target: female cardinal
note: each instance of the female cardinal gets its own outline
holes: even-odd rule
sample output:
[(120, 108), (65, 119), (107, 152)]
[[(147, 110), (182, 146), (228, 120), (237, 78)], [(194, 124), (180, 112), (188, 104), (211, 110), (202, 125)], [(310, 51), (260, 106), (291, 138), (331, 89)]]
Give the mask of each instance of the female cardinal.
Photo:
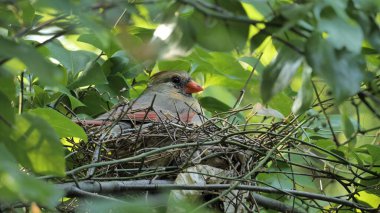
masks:
[[(138, 123), (142, 125), (141, 123), (152, 121), (179, 121), (190, 124), (201, 125), (201, 109), (199, 104), (192, 94), (202, 91), (204, 89), (191, 79), (187, 72), (181, 71), (164, 71), (156, 74), (152, 76), (146, 90), (134, 101), (127, 104), (121, 105), (112, 110), (101, 115), (95, 120), (88, 120), (77, 122), (86, 125), (93, 125), (97, 126), (106, 124), (112, 124), (114, 121), (118, 122), (108, 131), (103, 133), (100, 137), (101, 140), (105, 138), (115, 138), (120, 136), (125, 132), (127, 132)], [(145, 147), (146, 141), (143, 143), (131, 143), (127, 139), (124, 144), (119, 144), (117, 149), (114, 150), (116, 156), (121, 157), (125, 154), (131, 155), (131, 150), (139, 148), (136, 144)], [(169, 157), (155, 156), (154, 163), (149, 165), (166, 165), (174, 156), (172, 152)], [(96, 146), (93, 158), (93, 162), (97, 162), (99, 151), (101, 146)], [(154, 140), (146, 146), (155, 147), (158, 141), (162, 146), (163, 140)], [(92, 168), (88, 170), (87, 176), (93, 176), (95, 169)]]
[(141, 121), (162, 121), (166, 120), (175, 121), (181, 121), (186, 123), (198, 125), (201, 124), (201, 109), (199, 104), (192, 94), (202, 91), (204, 89), (189, 77), (189, 73), (182, 71), (163, 71), (152, 76), (146, 90), (134, 101), (129, 104), (120, 106), (98, 117), (97, 120), (108, 121)]

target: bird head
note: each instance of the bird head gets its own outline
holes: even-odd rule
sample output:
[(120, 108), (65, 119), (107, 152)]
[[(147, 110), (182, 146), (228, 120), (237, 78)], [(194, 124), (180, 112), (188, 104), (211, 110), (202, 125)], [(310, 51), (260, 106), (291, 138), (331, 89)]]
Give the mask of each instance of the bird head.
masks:
[(154, 88), (157, 90), (162, 90), (162, 92), (169, 91), (175, 91), (184, 95), (190, 96), (194, 93), (199, 93), (197, 92), (203, 91), (203, 89), (199, 84), (192, 80), (188, 73), (184, 71), (164, 71), (156, 74), (151, 77), (149, 85), (150, 88)]

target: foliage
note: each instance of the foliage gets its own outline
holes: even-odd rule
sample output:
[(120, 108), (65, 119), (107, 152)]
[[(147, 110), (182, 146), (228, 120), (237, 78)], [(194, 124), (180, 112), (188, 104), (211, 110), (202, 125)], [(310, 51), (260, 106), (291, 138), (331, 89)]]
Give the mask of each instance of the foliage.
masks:
[[(312, 165), (322, 170), (336, 169), (335, 174), (346, 178), (346, 183), (329, 182), (321, 180), (319, 186), (311, 173), (309, 176), (295, 175), (292, 182), (283, 171), (295, 174), (305, 172), (300, 168), (290, 164), (271, 162), (266, 166), (268, 173), (257, 173), (257, 178), (262, 184), (282, 188), (319, 192), (322, 185), (324, 194), (334, 196), (349, 194), (353, 200), (377, 207), (379, 198), (380, 171), (379, 167), (380, 73), (380, 2), (376, 0), (342, 0), (338, 1), (320, 0), (307, 1), (295, 0), (206, 0), (185, 0), (87, 1), (12, 0), (0, 2), (0, 155), (2, 163), (0, 167), (0, 201), (10, 201), (35, 202), (47, 208), (55, 208), (63, 192), (35, 176), (45, 175), (66, 176), (65, 154), (70, 153), (70, 147), (65, 147), (65, 137), (72, 137), (76, 140), (87, 140), (86, 132), (68, 118), (93, 118), (108, 110), (121, 101), (136, 98), (145, 87), (149, 75), (162, 70), (186, 70), (206, 89), (198, 97), (208, 116), (225, 111), (261, 102), (285, 115), (285, 122), (309, 120), (301, 128), (300, 139), (316, 147), (309, 150), (314, 155), (320, 155), (329, 159), (342, 158), (348, 164), (335, 168), (331, 162), (314, 159)], [(299, 155), (291, 153), (303, 153), (302, 148), (294, 148), (282, 158), (301, 164), (306, 164)], [(261, 117), (248, 112), (237, 114), (239, 122), (263, 122)], [(351, 164), (366, 169), (360, 176), (353, 176)], [(321, 202), (316, 204), (328, 209), (330, 204)], [(292, 199), (283, 198), (284, 202), (291, 203)], [(273, 118), (273, 112), (263, 116)], [(243, 100), (237, 105), (240, 93)]]

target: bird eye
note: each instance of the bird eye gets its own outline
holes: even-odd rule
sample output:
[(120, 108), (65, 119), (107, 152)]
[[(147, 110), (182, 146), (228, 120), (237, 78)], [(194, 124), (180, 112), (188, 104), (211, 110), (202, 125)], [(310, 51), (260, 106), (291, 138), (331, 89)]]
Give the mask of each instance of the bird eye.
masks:
[(172, 78), (172, 82), (177, 84), (180, 83), (181, 80), (180, 79), (178, 76), (175, 76)]

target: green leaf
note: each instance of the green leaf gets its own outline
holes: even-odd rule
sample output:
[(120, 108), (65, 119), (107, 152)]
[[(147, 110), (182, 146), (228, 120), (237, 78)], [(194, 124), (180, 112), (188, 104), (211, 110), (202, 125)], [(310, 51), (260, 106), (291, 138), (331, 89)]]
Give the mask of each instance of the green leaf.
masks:
[(268, 107), (272, 108), (277, 110), (284, 115), (289, 115), (290, 112), (291, 114), (291, 108), (294, 100), (288, 95), (287, 95), (284, 91), (279, 93), (270, 100), (270, 102), (268, 102)]
[(292, 112), (295, 114), (301, 114), (308, 110), (311, 106), (313, 101), (314, 95), (313, 89), (311, 81), (311, 77), (312, 71), (310, 67), (306, 65), (304, 65), (304, 69), (302, 75), (302, 85), (300, 90), (298, 91), (297, 96), (293, 104), (292, 108)]
[(377, 23), (373, 20), (372, 19), (370, 23), (371, 29), (369, 33), (368, 38), (368, 39), (372, 46), (379, 52), (380, 52), (380, 40), (378, 39), (380, 36), (380, 30)]
[(108, 83), (106, 78), (100, 66), (97, 62), (91, 61), (92, 62), (88, 62), (85, 69), (75, 81), (68, 86), (68, 87), (73, 89), (76, 88), (84, 86), (100, 84), (104, 84)]
[(92, 116), (96, 116), (108, 110), (109, 110), (109, 106), (105, 100), (100, 96), (99, 92), (93, 89), (92, 90), (86, 91), (86, 92), (81, 99), (82, 103), (86, 104), (85, 105), (84, 107), (80, 107), (76, 109), (76, 113), (79, 114), (83, 113)]
[(15, 113), (10, 101), (7, 96), (0, 91), (0, 137), (0, 141), (6, 140), (8, 138), (10, 129), (13, 124), (15, 119), (14, 117)]
[(101, 96), (105, 101), (109, 101), (114, 104), (116, 104), (121, 101), (120, 100), (121, 97), (129, 97), (129, 86), (125, 80), (120, 73), (117, 75), (111, 75), (107, 77), (109, 84), (97, 85), (96, 87), (101, 95)]
[(95, 36), (92, 34), (83, 34), (79, 36), (78, 41), (93, 45), (93, 46), (98, 48), (104, 51), (107, 56), (111, 56), (120, 49), (120, 48), (117, 43), (113, 40), (111, 40), (109, 46), (107, 45), (109, 44), (104, 45), (99, 38)]
[(0, 91), (2, 92), (6, 95), (7, 95), (9, 99), (13, 99), (15, 97), (16, 93), (15, 80), (16, 80), (14, 76), (9, 72), (0, 67), (0, 86), (1, 84)]
[(33, 89), (35, 94), (34, 93), (33, 102), (33, 106), (41, 107), (46, 106), (49, 100), (49, 96), (48, 92), (37, 85), (33, 85)]
[(376, 12), (380, 11), (380, 2), (376, 0), (363, 1), (361, 0), (353, 0), (354, 3), (357, 8), (364, 11), (369, 12), (378, 13)]
[[(84, 13), (78, 10), (76, 15), (77, 15), (81, 21), (80, 24), (81, 25), (90, 31), (90, 33), (94, 35), (98, 40), (99, 41), (102, 48), (100, 48), (108, 51), (106, 52), (110, 52), (111, 45), (112, 41), (111, 31), (105, 23), (100, 22), (100, 18), (98, 15), (89, 13)], [(71, 2), (70, 3), (73, 5)]]
[(190, 70), (191, 66), (191, 63), (187, 60), (164, 60), (166, 61), (161, 60), (163, 61), (158, 61), (158, 66), (159, 70), (164, 71), (177, 70), (181, 70), (186, 71)]
[(38, 109), (33, 109), (28, 111), (29, 114), (38, 116), (38, 117), (42, 118), (49, 123), (51, 127), (53, 127), (56, 132), (59, 136), (60, 138), (69, 137), (77, 137), (82, 139), (87, 142), (87, 136), (83, 129), (82, 128), (60, 113), (52, 109), (48, 108), (36, 108)]
[(316, 7), (314, 11), (316, 17), (318, 21), (318, 28), (319, 32), (327, 32), (327, 40), (331, 45), (337, 49), (341, 49), (345, 48), (350, 51), (354, 53), (360, 53), (363, 39), (363, 33), (358, 23), (348, 17), (344, 10), (346, 6), (346, 3), (342, 3), (345, 1), (321, 1)]
[[(225, 20), (216, 19), (211, 17), (206, 16), (198, 11), (196, 11), (189, 17), (189, 21), (194, 34), (195, 39), (199, 45), (210, 50), (217, 51), (229, 51), (235, 49), (242, 49), (246, 44), (247, 36), (248, 38), (249, 25), (242, 23)], [(226, 0), (222, 1), (218, 1), (217, 6), (222, 8), (236, 15), (245, 16), (246, 18), (246, 14), (240, 2), (232, 0)], [(210, 1), (211, 5), (213, 5), (215, 1)]]
[(206, 96), (208, 97), (203, 97), (199, 99), (199, 103), (200, 103), (202, 107), (211, 112), (223, 112), (227, 111), (231, 109), (228, 105), (213, 97)]
[(91, 52), (81, 50), (75, 51), (71, 51), (64, 48), (62, 44), (58, 41), (54, 41), (49, 43), (44, 46), (47, 47), (50, 52), (49, 56), (56, 59), (57, 60), (61, 63), (68, 72), (71, 72), (75, 74), (79, 72), (84, 70), (88, 62), (95, 60), (97, 56), (97, 55)]
[(203, 97), (212, 97), (218, 100), (231, 108), (233, 107), (237, 99), (236, 98), (230, 91), (230, 90), (225, 87), (212, 85), (205, 88), (201, 95)]
[(281, 91), (288, 86), (293, 76), (302, 62), (302, 57), (292, 50), (287, 48), (280, 49), (280, 51), (274, 62), (269, 65), (263, 73), (261, 85), (261, 96), (265, 104), (275, 95)]
[(244, 69), (237, 59), (232, 55), (227, 53), (219, 52), (213, 52), (209, 54), (212, 57), (209, 59), (205, 59), (209, 64), (212, 68), (211, 73), (214, 74), (221, 74), (228, 78), (229, 79), (236, 84), (240, 85), (244, 85), (245, 81), (247, 80), (250, 73), (250, 71)]
[[(341, 115), (341, 120), (342, 124), (343, 132), (346, 138), (349, 139), (354, 136), (355, 132), (356, 134), (356, 129), (354, 124), (352, 120), (350, 119), (349, 112), (344, 108), (346, 107), (342, 106), (340, 107)], [(355, 137), (350, 141), (349, 146), (350, 149), (354, 148), (356, 144), (356, 137)]]
[(14, 123), (14, 109), (11, 104), (11, 102), (8, 98), (4, 93), (0, 92), (0, 122), (3, 123), (11, 124)]
[[(19, 19), (15, 16), (14, 11), (12, 11), (8, 6), (7, 8), (7, 4), (2, 3), (1, 5), (0, 3), (0, 14), (1, 26), (19, 26)], [(6, 36), (9, 34), (7, 33), (5, 36)]]
[[(61, 88), (57, 88), (59, 89), (53, 88), (52, 89), (54, 91), (55, 91), (65, 94), (69, 98), (72, 109), (74, 109), (81, 106), (85, 106), (85, 104), (83, 103), (71, 94), (71, 93), (67, 88), (63, 87)], [(44, 88), (46, 89), (50, 89), (51, 88)]]
[(255, 73), (256, 71), (261, 74), (262, 74), (265, 68), (264, 66), (257, 58), (253, 57), (242, 57), (238, 59), (238, 60), (247, 64), (253, 67), (255, 67), (256, 64), (256, 66)]
[[(330, 150), (336, 148), (336, 147), (335, 143), (331, 140), (321, 139), (317, 139), (319, 140), (315, 140), (315, 142), (314, 142), (317, 146), (327, 150)], [(320, 151), (321, 150), (317, 151), (320, 152)], [(316, 148), (315, 150), (317, 150)]]
[(125, 51), (117, 51), (110, 59), (111, 64), (112, 62), (111, 70), (111, 74), (115, 74), (119, 72), (122, 73), (126, 71), (130, 60), (129, 59)]
[(75, 97), (71, 95), (67, 95), (70, 101), (72, 109), (76, 109), (78, 107), (85, 106), (85, 104), (80, 101), (80, 100)]
[(250, 51), (252, 52), (260, 46), (268, 36), (268, 33), (264, 33), (264, 31), (259, 31), (259, 32), (252, 36), (250, 40)]
[(369, 144), (367, 145), (366, 146), (368, 151), (372, 158), (372, 164), (380, 164), (380, 146), (378, 145), (373, 145)]
[(63, 191), (55, 187), (51, 184), (37, 179), (25, 173), (21, 172), (17, 163), (11, 154), (4, 145), (0, 143), (0, 179), (1, 177), (0, 186), (0, 200), (4, 201), (13, 202), (20, 201), (25, 202), (36, 202), (40, 203), (49, 208), (54, 208), (58, 204), (59, 200), (63, 195)]
[(371, 176), (369, 177), (365, 177), (369, 179), (364, 179), (360, 181), (360, 183), (365, 186), (363, 187), (358, 187), (364, 189), (367, 193), (374, 194), (378, 196), (380, 196), (380, 192), (379, 188), (380, 182), (379, 178), (373, 177), (375, 176)]
[(282, 1), (272, 0), (259, 1), (255, 0), (242, 0), (240, 1), (249, 4), (251, 4), (257, 11), (259, 13), (263, 16), (261, 17), (270, 17), (273, 15), (274, 7), (278, 6), (280, 4), (279, 2), (283, 3)]
[(136, 61), (131, 61), (133, 62), (129, 63), (127, 69), (126, 67), (126, 72), (123, 73), (123, 76), (128, 79), (132, 79), (137, 77), (139, 75), (143, 73), (144, 73), (144, 66), (140, 63)]
[(41, 56), (39, 52), (33, 47), (20, 42), (18, 43), (14, 41), (6, 39), (7, 38), (0, 37), (0, 44), (2, 51), (0, 52), (0, 56), (6, 58), (10, 58), (15, 57), (19, 59), (28, 67), (28, 71), (35, 74), (38, 77), (42, 84), (47, 85), (55, 86), (59, 85), (62, 81), (63, 77), (63, 73), (54, 65)]
[(335, 51), (333, 47), (327, 41), (323, 39), (321, 35), (314, 33), (309, 39), (306, 45), (306, 58), (309, 65), (313, 68), (313, 72), (326, 81), (326, 82), (330, 87), (337, 103), (340, 103), (350, 96), (355, 94), (359, 91), (361, 82), (364, 80), (364, 75), (360, 66), (362, 59), (360, 56), (341, 51)]
[(11, 141), (6, 143), (7, 147), (22, 165), (30, 169), (34, 172), (40, 174), (51, 174), (63, 176), (65, 173), (65, 162), (63, 153), (63, 149), (58, 136), (53, 128), (43, 119), (27, 113), (25, 113), (16, 117), (15, 124), (13, 130), (10, 134)]
[(19, 0), (20, 1), (17, 1), (18, 8), (19, 6), (22, 11), (21, 14), (21, 16), (23, 23), (24, 26), (27, 26), (31, 24), (33, 20), (35, 15), (35, 11), (30, 1), (26, 0)]

